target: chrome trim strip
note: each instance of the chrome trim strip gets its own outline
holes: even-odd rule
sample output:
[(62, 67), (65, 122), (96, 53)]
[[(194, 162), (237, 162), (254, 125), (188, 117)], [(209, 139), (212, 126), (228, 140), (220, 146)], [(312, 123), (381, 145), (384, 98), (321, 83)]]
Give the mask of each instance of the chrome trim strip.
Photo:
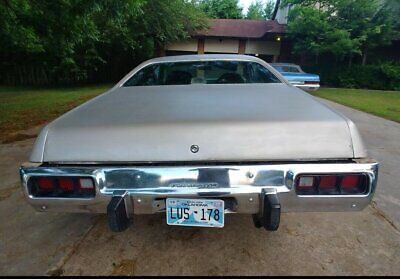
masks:
[[(82, 212), (104, 212), (115, 190), (123, 190), (127, 192), (127, 198), (134, 209), (135, 214), (142, 214), (159, 212), (163, 210), (165, 206), (164, 199), (168, 197), (217, 198), (234, 198), (237, 204), (235, 208), (227, 211), (241, 213), (257, 213), (259, 209), (259, 198), (262, 190), (274, 192), (279, 196), (283, 212), (296, 211), (332, 211), (359, 210), (365, 207), (371, 200), (376, 188), (378, 169), (378, 163), (302, 163), (298, 164), (224, 165), (208, 166), (142, 166), (138, 167), (130, 166), (113, 167), (87, 166), (31, 167), (21, 167), (20, 173), (25, 195), (29, 203), (39, 210)], [(370, 185), (367, 193), (363, 195), (323, 195), (305, 196), (296, 194), (293, 184), (298, 174), (311, 174), (348, 173), (365, 173), (369, 178)], [(96, 197), (84, 199), (56, 198), (40, 198), (30, 195), (28, 188), (29, 177), (42, 176), (88, 176), (94, 179), (96, 187)]]
[(293, 83), (292, 85), (298, 88), (306, 90), (316, 90), (320, 88), (320, 85), (318, 84), (295, 84)]

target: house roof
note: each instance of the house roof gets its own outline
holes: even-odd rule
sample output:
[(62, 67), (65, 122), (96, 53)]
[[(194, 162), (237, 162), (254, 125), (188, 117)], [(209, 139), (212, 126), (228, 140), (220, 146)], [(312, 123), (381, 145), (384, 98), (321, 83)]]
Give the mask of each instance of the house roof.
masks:
[(285, 33), (285, 25), (280, 24), (275, 20), (257, 20), (235, 19), (210, 19), (210, 28), (207, 30), (201, 30), (196, 33), (197, 36), (218, 37), (250, 38), (260, 38), (264, 37), (268, 33)]

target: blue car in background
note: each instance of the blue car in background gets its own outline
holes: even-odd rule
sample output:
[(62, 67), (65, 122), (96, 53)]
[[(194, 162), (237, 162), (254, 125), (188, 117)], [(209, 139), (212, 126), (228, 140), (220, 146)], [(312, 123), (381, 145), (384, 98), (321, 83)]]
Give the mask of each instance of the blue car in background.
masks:
[(304, 90), (311, 91), (317, 90), (320, 86), (320, 79), (319, 75), (306, 73), (301, 69), (299, 65), (288, 63), (270, 63), (270, 65), (283, 75), (283, 77), (293, 85), (300, 88)]

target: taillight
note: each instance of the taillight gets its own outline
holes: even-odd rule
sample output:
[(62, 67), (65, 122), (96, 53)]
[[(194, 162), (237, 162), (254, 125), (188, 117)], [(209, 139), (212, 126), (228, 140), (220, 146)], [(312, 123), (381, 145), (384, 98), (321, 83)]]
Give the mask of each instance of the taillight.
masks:
[(304, 84), (319, 84), (319, 81), (305, 81)]
[(297, 177), (295, 184), (296, 189), (296, 193), (300, 195), (330, 195), (334, 194), (338, 195), (355, 194), (366, 194), (368, 190), (368, 176), (364, 174), (320, 174), (316, 175), (312, 174), (302, 174)]
[(363, 192), (365, 190), (363, 184), (364, 186), (364, 180), (362, 176), (358, 175), (347, 175), (343, 177), (341, 183), (341, 188), (342, 192), (350, 194), (355, 193)]
[(319, 182), (319, 187), (320, 191), (334, 191), (336, 190), (337, 182), (337, 177), (333, 175), (329, 175), (325, 176), (321, 176)]
[(54, 180), (52, 178), (46, 177), (39, 177), (37, 180), (37, 185), (40, 190), (45, 191), (54, 191), (55, 187)]
[(343, 177), (342, 180), (341, 184), (342, 188), (349, 189), (356, 187), (359, 183), (360, 177), (357, 175), (347, 175)]
[(69, 192), (70, 191), (74, 191), (74, 184), (72, 178), (64, 177), (62, 178), (58, 178), (58, 181), (60, 189), (63, 191)]
[(79, 181), (79, 188), (83, 190), (93, 190), (94, 188), (94, 184), (92, 179), (90, 178), (81, 178), (77, 181)]
[(313, 193), (315, 190), (315, 186), (314, 180), (315, 180), (313, 176), (301, 176), (297, 181), (297, 189), (298, 189), (303, 193)]
[(35, 197), (50, 197), (73, 198), (87, 198), (95, 196), (95, 185), (93, 179), (89, 177), (56, 176), (41, 176), (39, 177), (31, 177), (28, 182), (29, 193)]

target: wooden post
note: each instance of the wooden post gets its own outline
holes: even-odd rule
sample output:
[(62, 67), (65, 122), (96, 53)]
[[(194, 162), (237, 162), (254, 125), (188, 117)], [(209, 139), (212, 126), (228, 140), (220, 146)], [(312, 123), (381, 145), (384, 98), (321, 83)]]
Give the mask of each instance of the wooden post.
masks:
[(239, 40), (239, 44), (238, 53), (241, 54), (245, 54), (246, 48), (246, 40)]
[(199, 38), (198, 41), (198, 45), (197, 50), (198, 54), (204, 54), (205, 44), (205, 39), (203, 38)]

